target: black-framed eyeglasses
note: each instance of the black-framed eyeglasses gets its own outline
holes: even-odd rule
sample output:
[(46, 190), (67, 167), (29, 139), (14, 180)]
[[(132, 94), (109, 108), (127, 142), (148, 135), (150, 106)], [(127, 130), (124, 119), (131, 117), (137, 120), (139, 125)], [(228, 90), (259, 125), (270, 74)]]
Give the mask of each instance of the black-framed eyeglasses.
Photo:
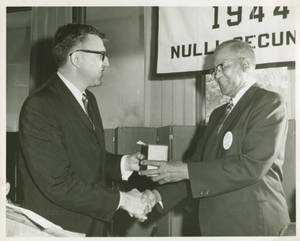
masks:
[(105, 59), (105, 57), (107, 57), (106, 51), (96, 51), (83, 49), (79, 49), (77, 50), (76, 50), (70, 53), (69, 55), (70, 57), (73, 53), (78, 52), (83, 52), (88, 53), (97, 54), (101, 56), (101, 60), (104, 61)]

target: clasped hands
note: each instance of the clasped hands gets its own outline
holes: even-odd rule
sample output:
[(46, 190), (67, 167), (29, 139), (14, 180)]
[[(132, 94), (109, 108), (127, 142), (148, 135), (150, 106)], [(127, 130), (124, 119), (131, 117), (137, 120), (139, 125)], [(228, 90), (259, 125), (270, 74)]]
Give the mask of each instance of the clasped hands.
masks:
[(130, 216), (133, 217), (137, 218), (139, 221), (143, 222), (148, 219), (147, 218), (147, 214), (151, 212), (153, 207), (157, 204), (156, 203), (160, 201), (160, 197), (159, 193), (155, 190), (152, 191), (148, 190), (144, 191), (143, 193), (138, 191), (137, 189), (132, 189), (131, 191), (127, 192), (120, 192), (120, 208), (121, 208), (127, 211)]
[[(120, 203), (119, 207), (127, 211), (130, 216), (136, 218), (143, 223), (147, 218), (147, 213), (151, 212), (156, 203), (161, 200), (160, 196), (158, 192), (154, 190), (153, 191), (147, 190), (142, 193), (135, 189), (130, 190), (132, 191), (126, 192), (120, 192)], [(145, 156), (138, 152), (131, 155), (127, 155), (125, 159), (125, 167), (124, 165), (126, 171), (140, 171), (140, 162)]]
[[(162, 184), (170, 182), (175, 182), (187, 179), (189, 179), (187, 164), (183, 162), (179, 161), (159, 161), (143, 160), (144, 156), (140, 153), (136, 153), (128, 156), (126, 162), (126, 169), (130, 171), (139, 171), (139, 175), (149, 177), (153, 181)], [(159, 202), (161, 201), (161, 196), (157, 190), (147, 190), (142, 193), (136, 189), (132, 189), (132, 190), (126, 193), (124, 192), (120, 192), (120, 207), (128, 212), (130, 216), (136, 218), (143, 223), (147, 218), (147, 214), (151, 212), (153, 207)], [(145, 165), (151, 165), (157, 168), (155, 169), (140, 170), (140, 164)]]

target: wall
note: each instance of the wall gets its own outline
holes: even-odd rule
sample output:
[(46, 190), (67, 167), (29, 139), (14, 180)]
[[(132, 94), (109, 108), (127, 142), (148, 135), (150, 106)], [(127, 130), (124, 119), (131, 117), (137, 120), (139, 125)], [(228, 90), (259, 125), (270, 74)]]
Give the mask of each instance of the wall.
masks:
[(157, 81), (152, 77), (150, 67), (152, 63), (150, 58), (151, 54), (151, 51), (156, 51), (150, 47), (156, 39), (151, 39), (153, 32), (151, 31), (156, 31), (153, 25), (152, 17), (153, 13), (153, 8), (144, 8), (145, 30), (145, 106), (145, 126), (149, 126), (158, 127), (168, 125), (195, 125), (196, 121), (196, 78), (192, 77), (188, 78), (161, 78)]
[(66, 23), (71, 22), (71, 7), (62, 7), (37, 7), (23, 11), (11, 12), (7, 14), (7, 62), (7, 72), (6, 89), (7, 97), (6, 102), (7, 106), (7, 132), (18, 131), (18, 122), (20, 110), (23, 103), (29, 92), (47, 80), (49, 76), (53, 72), (55, 68), (51, 59), (51, 38), (58, 27)]
[(7, 16), (7, 54), (6, 58), (7, 64), (7, 70), (6, 74), (7, 78), (6, 85), (6, 127), (7, 131), (18, 131), (18, 123), (19, 113), (22, 105), (29, 92), (29, 67), (30, 45), (30, 11), (23, 12), (9, 13)]
[(97, 99), (101, 112), (105, 128), (114, 128), (120, 126), (145, 126), (158, 127), (166, 125), (195, 125), (196, 90), (195, 85), (195, 78), (189, 78), (153, 80), (149, 77), (151, 48), (152, 21), (151, 16), (152, 12), (152, 8), (148, 7), (143, 8), (139, 7), (97, 7), (91, 8), (87, 7), (87, 23), (95, 26), (101, 31), (105, 33), (108, 39), (106, 45), (110, 62), (110, 67), (106, 70), (104, 78), (104, 84), (99, 87), (91, 88)]
[(144, 41), (143, 28), (144, 24), (142, 7), (95, 7), (91, 8), (87, 7), (87, 23), (93, 25), (106, 34), (108, 40), (105, 44), (107, 49), (110, 63), (110, 67), (105, 71), (102, 86), (91, 88), (91, 90), (96, 96), (103, 120), (104, 128), (113, 128), (123, 126), (144, 126)]

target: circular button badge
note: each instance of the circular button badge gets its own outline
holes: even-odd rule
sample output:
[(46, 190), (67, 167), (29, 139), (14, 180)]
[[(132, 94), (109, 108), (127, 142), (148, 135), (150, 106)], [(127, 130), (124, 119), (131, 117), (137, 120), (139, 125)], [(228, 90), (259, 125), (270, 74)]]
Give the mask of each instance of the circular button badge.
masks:
[(229, 131), (225, 133), (223, 140), (223, 147), (226, 151), (227, 150), (231, 147), (233, 140), (233, 136), (232, 132)]

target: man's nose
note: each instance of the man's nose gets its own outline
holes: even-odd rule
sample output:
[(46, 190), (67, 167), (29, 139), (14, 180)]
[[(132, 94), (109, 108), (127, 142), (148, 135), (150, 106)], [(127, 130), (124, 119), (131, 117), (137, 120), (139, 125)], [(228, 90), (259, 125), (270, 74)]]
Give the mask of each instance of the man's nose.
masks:
[(217, 69), (214, 74), (215, 81), (216, 79), (217, 81), (220, 77), (222, 73), (221, 74), (222, 71)]
[(103, 66), (108, 67), (110, 66), (108, 57), (106, 55), (103, 62)]

